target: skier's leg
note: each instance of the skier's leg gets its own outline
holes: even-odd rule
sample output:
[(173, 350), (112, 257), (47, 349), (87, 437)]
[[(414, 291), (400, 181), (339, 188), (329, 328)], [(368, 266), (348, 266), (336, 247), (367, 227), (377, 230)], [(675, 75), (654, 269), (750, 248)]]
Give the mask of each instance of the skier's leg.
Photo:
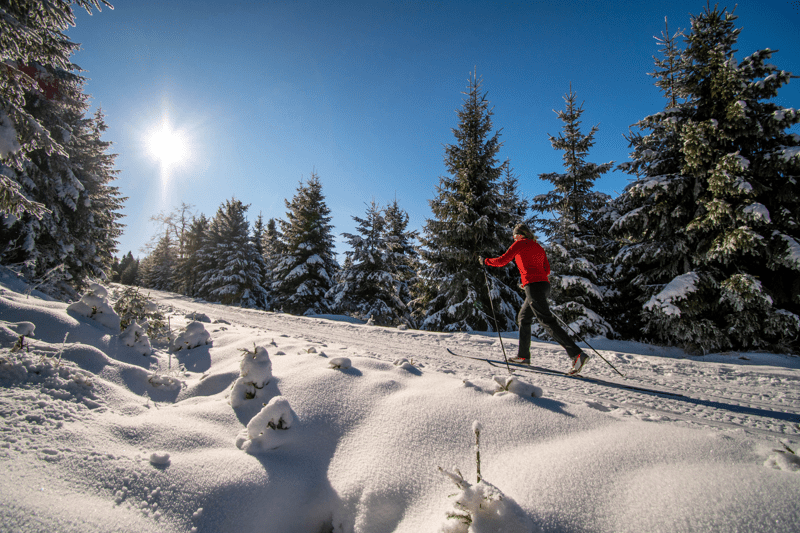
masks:
[(530, 359), (531, 327), (534, 316), (534, 312), (531, 306), (532, 302), (526, 289), (526, 298), (519, 312), (517, 321), (519, 326), (519, 342), (518, 357), (522, 359)]
[(537, 319), (550, 336), (566, 350), (568, 357), (574, 359), (582, 351), (569, 336), (560, 326), (556, 318), (551, 312), (547, 301), (550, 291), (550, 284), (547, 282), (537, 282), (525, 286), (526, 297), (526, 301), (531, 300), (531, 307)]

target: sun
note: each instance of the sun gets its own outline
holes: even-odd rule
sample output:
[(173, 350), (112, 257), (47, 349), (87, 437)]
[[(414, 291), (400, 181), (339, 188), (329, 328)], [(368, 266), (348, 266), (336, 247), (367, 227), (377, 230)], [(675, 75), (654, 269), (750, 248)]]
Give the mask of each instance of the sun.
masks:
[(161, 162), (162, 165), (169, 166), (182, 162), (187, 159), (189, 151), (185, 136), (182, 132), (173, 128), (165, 118), (161, 123), (150, 135), (148, 141), (148, 147), (151, 155)]

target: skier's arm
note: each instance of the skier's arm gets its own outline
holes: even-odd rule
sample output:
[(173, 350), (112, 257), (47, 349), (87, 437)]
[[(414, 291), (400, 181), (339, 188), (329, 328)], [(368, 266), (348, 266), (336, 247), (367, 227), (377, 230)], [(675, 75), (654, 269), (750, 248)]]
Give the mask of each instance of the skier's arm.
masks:
[(507, 251), (501, 256), (496, 258), (489, 258), (485, 259), (485, 264), (489, 266), (496, 267), (501, 267), (507, 265), (517, 255), (519, 246), (521, 241), (517, 241), (511, 245)]

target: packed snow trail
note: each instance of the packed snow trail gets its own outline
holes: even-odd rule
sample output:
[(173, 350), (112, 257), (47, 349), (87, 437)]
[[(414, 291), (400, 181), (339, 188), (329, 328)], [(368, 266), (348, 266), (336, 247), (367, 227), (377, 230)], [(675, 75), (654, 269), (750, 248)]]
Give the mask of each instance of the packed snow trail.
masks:
[[(526, 378), (549, 391), (549, 396), (570, 403), (580, 402), (604, 412), (612, 412), (617, 416), (653, 421), (673, 420), (695, 426), (725, 429), (740, 429), (775, 438), (800, 435), (800, 358), (770, 354), (734, 354), (692, 358), (679, 351), (632, 343), (592, 340), (592, 344), (628, 376), (630, 383), (656, 389), (663, 388), (685, 397), (679, 398), (603, 386), (586, 381), (566, 380), (558, 376), (537, 375)], [(449, 347), (466, 356), (499, 358), (502, 353), (496, 334), (478, 333), (443, 333), (378, 327), (340, 321), (343, 317), (304, 317), (210, 304), (169, 293), (151, 291), (151, 297), (159, 300), (161, 304), (188, 312), (195, 311), (268, 331), (294, 330), (298, 339), (346, 350), (358, 356), (390, 361), (403, 357), (428, 370), (454, 374), (465, 379), (475, 377), (487, 378), (505, 371), (480, 362), (448, 356), (445, 351)], [(569, 361), (560, 347), (552, 343), (534, 341), (532, 345), (532, 362), (541, 366), (556, 369), (567, 369)], [(585, 375), (613, 382), (621, 379), (596, 356), (584, 371)], [(515, 351), (515, 334), (504, 333), (506, 352)], [(767, 359), (770, 365), (750, 364)]]

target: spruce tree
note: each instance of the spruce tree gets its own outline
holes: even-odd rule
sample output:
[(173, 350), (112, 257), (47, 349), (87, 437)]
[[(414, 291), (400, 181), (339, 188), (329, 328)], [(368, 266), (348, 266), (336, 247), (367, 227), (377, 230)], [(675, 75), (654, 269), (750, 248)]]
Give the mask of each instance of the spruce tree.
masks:
[(208, 235), (199, 255), (200, 259), (198, 287), (199, 293), (207, 299), (229, 305), (253, 308), (266, 309), (269, 295), (263, 285), (264, 279), (264, 268), (263, 257), (259, 254), (251, 237), (249, 225), (245, 215), (249, 206), (245, 205), (239, 200), (234, 198), (223, 203), (209, 226)]
[[(548, 240), (546, 249), (551, 267), (552, 298), (558, 303), (552, 311), (582, 336), (606, 335), (612, 330), (611, 325), (601, 316), (604, 296), (600, 286), (603, 267), (610, 259), (606, 256), (605, 237), (597, 232), (598, 212), (610, 199), (608, 195), (593, 190), (594, 181), (613, 167), (613, 162), (598, 165), (586, 161), (598, 127), (593, 126), (588, 134), (583, 134), (580, 128), (583, 105), (576, 105), (576, 94), (571, 90), (564, 98), (566, 105), (565, 111), (556, 111), (558, 117), (564, 124), (562, 133), (557, 137), (549, 136), (553, 148), (564, 152), (562, 159), (566, 172), (541, 174), (539, 178), (553, 184), (555, 190), (534, 198), (533, 210), (538, 213), (554, 213), (555, 218), (538, 218)], [(535, 333), (538, 337), (545, 333), (540, 327)]]
[[(511, 165), (507, 158), (500, 183), (500, 189), (501, 201), (500, 206), (502, 222), (498, 225), (498, 229), (502, 236), (502, 243), (513, 243), (513, 229), (517, 224), (524, 223), (535, 233), (537, 226), (534, 219), (527, 217), (529, 206), (528, 200), (522, 197), (519, 188), (519, 179)], [(520, 274), (515, 262), (512, 261), (506, 268), (492, 270), (498, 279), (510, 287), (518, 287), (520, 283)]]
[(330, 212), (325, 202), (321, 182), (317, 174), (312, 172), (311, 176), (305, 184), (301, 182), (291, 202), (287, 200), (287, 221), (280, 221), (284, 240), (284, 252), (274, 270), (274, 309), (282, 309), (286, 312), (301, 315), (326, 313), (330, 311), (330, 301), (324, 296), (333, 285), (338, 266), (335, 260)]
[[(630, 258), (650, 248), (647, 274), (636, 281), (652, 296), (644, 303), (642, 332), (659, 341), (681, 345), (693, 351), (790, 347), (800, 330), (800, 275), (800, 204), (797, 181), (800, 176), (799, 138), (785, 131), (799, 120), (795, 109), (786, 109), (770, 101), (791, 75), (766, 62), (775, 51), (761, 49), (737, 64), (734, 47), (741, 30), (734, 28), (735, 14), (709, 6), (701, 15), (692, 17), (692, 28), (681, 56), (680, 89), (686, 101), (639, 123), (659, 134), (659, 138), (638, 137), (631, 168), (641, 175), (629, 190), (640, 198), (651, 197), (632, 209), (624, 210), (614, 227), (645, 236), (622, 253), (620, 264), (631, 264)], [(648, 236), (658, 236), (665, 225), (672, 225), (679, 239), (667, 248), (661, 240), (648, 244)]]
[(151, 253), (143, 261), (144, 265), (142, 273), (142, 283), (144, 287), (165, 291), (174, 291), (176, 284), (175, 271), (177, 262), (175, 245), (169, 233), (165, 232)]
[(398, 295), (395, 280), (389, 269), (389, 244), (386, 238), (386, 222), (381, 209), (374, 200), (367, 207), (365, 218), (353, 217), (357, 224), (358, 234), (343, 234), (351, 248), (346, 253), (345, 267), (337, 274), (337, 283), (327, 294), (334, 310), (362, 320), (371, 320), (378, 325), (388, 326), (403, 323), (408, 324), (406, 303)]
[(696, 195), (700, 190), (682, 170), (680, 126), (693, 112), (685, 103), (682, 51), (678, 47), (677, 40), (683, 33), (682, 29), (670, 35), (667, 27), (658, 41), (661, 57), (653, 56), (656, 68), (651, 74), (666, 99), (664, 110), (649, 116), (636, 123), (627, 138), (630, 144), (632, 161), (620, 164), (618, 168), (637, 177), (614, 202), (609, 211), (609, 218), (612, 222), (611, 233), (621, 245), (614, 260), (614, 280), (615, 294), (610, 303), (615, 328), (625, 337), (640, 338), (645, 324), (642, 306), (672, 279), (691, 270), (693, 244), (684, 230), (690, 221), (695, 209)]
[(201, 259), (201, 253), (208, 237), (209, 222), (205, 215), (201, 213), (199, 216), (193, 218), (186, 232), (183, 257), (178, 262), (178, 271), (180, 280), (178, 285), (178, 289), (182, 294), (193, 297), (198, 296), (200, 286), (199, 282)]
[(91, 13), (92, 8), (100, 9), (100, 3), (112, 7), (106, 0), (51, 0), (47, 2), (4, 2), (0, 7), (0, 56), (4, 62), (0, 73), (0, 215), (22, 218), (25, 213), (40, 221), (50, 208), (39, 200), (31, 200), (31, 195), (25, 189), (25, 169), (31, 162), (30, 153), (40, 150), (48, 156), (55, 154), (65, 155), (63, 131), (53, 129), (53, 124), (39, 114), (33, 112), (32, 95), (40, 95), (48, 101), (58, 97), (63, 107), (85, 108), (83, 100), (76, 90), (82, 83), (81, 78), (71, 72), (77, 68), (69, 59), (78, 46), (67, 38), (63, 31), (75, 25), (74, 4)]
[(85, 79), (73, 73), (78, 67), (69, 61), (76, 47), (62, 32), (68, 25), (74, 25), (72, 6), (76, 4), (89, 10), (100, 5), (93, 1), (70, 2), (55, 0), (46, 4), (31, 2), (14, 2), (0, 7), (0, 53), (4, 61), (0, 74), (0, 210), (2, 216), (0, 262), (21, 264), (23, 272), (28, 278), (38, 278), (58, 267), (70, 283), (79, 288), (88, 276), (102, 277), (109, 271), (121, 228), (119, 211), (123, 201), (116, 188), (109, 185), (117, 173), (113, 168), (114, 156), (105, 153), (110, 144), (99, 139), (105, 128), (101, 111), (92, 118), (85, 118), (89, 98), (82, 92)]
[(496, 328), (489, 310), (492, 303), (497, 314), (498, 327), (503, 330), (515, 329), (516, 312), (521, 299), (496, 273), (486, 269), (478, 262), (479, 256), (492, 257), (501, 255), (510, 244), (499, 186), (505, 165), (497, 162), (497, 154), (501, 145), (498, 131), (491, 135), (493, 114), (479, 80), (474, 74), (469, 81), (462, 108), (458, 110), (459, 124), (453, 131), (457, 143), (446, 146), (444, 162), (450, 176), (441, 176), (436, 197), (429, 202), (434, 216), (424, 225), (420, 253), (422, 263), (414, 306), (421, 319), (421, 329), (451, 331), (467, 330), (492, 331)]
[(120, 283), (127, 285), (135, 285), (140, 283), (141, 279), (139, 274), (139, 270), (140, 262), (138, 259), (132, 259), (127, 265), (124, 270), (121, 270), (120, 277)]
[(399, 300), (403, 302), (405, 309), (402, 315), (404, 323), (411, 327), (415, 327), (409, 304), (413, 299), (412, 288), (417, 282), (417, 276), (416, 267), (419, 256), (415, 244), (418, 234), (416, 230), (408, 230), (409, 218), (407, 212), (400, 208), (396, 198), (384, 209), (384, 238), (386, 245), (386, 269), (393, 279), (394, 292)]
[[(270, 218), (263, 234), (261, 247), (265, 263), (265, 284), (271, 295), (273, 292), (273, 286), (275, 282), (275, 277), (274, 272), (284, 252), (284, 246), (282, 233), (278, 230), (275, 218)], [(271, 301), (270, 307), (273, 306)]]

